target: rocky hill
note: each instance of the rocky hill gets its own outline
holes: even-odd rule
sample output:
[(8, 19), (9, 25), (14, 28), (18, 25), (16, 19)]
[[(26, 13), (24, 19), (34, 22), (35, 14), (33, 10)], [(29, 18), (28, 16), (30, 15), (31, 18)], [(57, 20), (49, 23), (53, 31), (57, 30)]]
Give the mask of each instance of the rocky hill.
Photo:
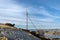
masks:
[(20, 30), (12, 25), (11, 24), (7, 25), (9, 24), (0, 24), (0, 35), (4, 36), (8, 38), (8, 40), (42, 40), (34, 36), (29, 33), (26, 32), (22, 30)]

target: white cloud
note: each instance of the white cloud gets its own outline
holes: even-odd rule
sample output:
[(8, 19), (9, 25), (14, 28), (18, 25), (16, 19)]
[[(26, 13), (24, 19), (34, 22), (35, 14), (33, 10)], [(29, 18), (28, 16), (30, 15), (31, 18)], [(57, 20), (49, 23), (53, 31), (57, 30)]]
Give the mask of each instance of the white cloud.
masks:
[(0, 15), (4, 15), (8, 16), (6, 15), (13, 16), (19, 16), (20, 15), (21, 16), (24, 11), (25, 13), (25, 9), (21, 4), (20, 6), (15, 4), (14, 4), (13, 0), (0, 0)]
[(30, 7), (28, 9), (30, 14), (31, 13), (35, 13), (44, 15), (45, 16), (52, 17), (54, 16), (50, 14), (45, 8), (41, 6), (40, 8), (36, 8)]
[[(22, 6), (24, 5), (18, 5), (13, 2), (13, 0), (0, 0), (0, 22), (3, 23), (10, 22), (8, 23), (13, 23), (17, 24), (26, 25), (26, 18), (25, 20), (26, 16), (25, 14), (26, 12), (26, 8)], [(46, 10), (45, 9), (44, 7), (41, 7), (38, 9), (32, 7), (28, 7), (28, 9), (27, 9), (29, 13), (30, 14), (34, 13), (38, 13), (44, 15), (44, 16), (48, 16), (49, 17), (47, 18), (37, 18), (37, 16), (35, 17), (30, 15), (31, 18), (34, 24), (39, 27), (42, 25), (44, 26), (42, 27), (46, 26), (47, 27), (51, 25), (52, 26), (54, 26), (52, 25), (56, 23), (52, 23), (50, 23), (55, 21), (56, 20), (52, 18), (48, 18), (51, 17), (56, 17), (52, 15)], [(31, 23), (29, 19), (29, 21), (29, 26)], [(56, 24), (56, 25), (57, 25), (58, 24)]]
[(46, 16), (54, 19), (59, 18), (60, 18), (59, 16), (56, 16), (52, 15), (49, 11), (48, 13), (48, 9), (47, 11), (46, 8), (42, 6), (39, 8), (29, 7), (28, 10), (29, 14), (30, 13), (36, 14), (34, 13)]
[(60, 0), (43, 0), (45, 1), (41, 0), (42, 3), (40, 3), (44, 5), (45, 6), (49, 6), (47, 7), (53, 8), (57, 10), (60, 10)]
[(45, 15), (43, 16), (47, 16), (47, 18), (43, 18), (42, 16), (42, 19), (40, 15), (40, 18), (37, 18), (37, 16), (33, 17), (34, 16), (30, 16), (33, 22), (36, 26), (38, 28), (40, 28), (45, 29), (43, 28), (47, 29), (51, 29), (50, 28), (52, 29), (59, 28), (60, 25), (57, 24), (60, 24), (60, 23), (56, 23), (55, 20), (55, 19), (60, 18), (60, 17), (56, 16), (55, 16), (51, 14), (46, 10), (44, 9), (46, 8), (41, 7), (43, 8), (38, 9), (31, 7), (32, 8), (28, 8), (29, 13), (32, 13), (36, 14), (34, 13)]
[[(13, 2), (13, 0), (0, 0), (0, 19), (1, 21), (0, 22), (2, 22), (2, 23), (11, 22), (12, 23), (20, 24), (21, 21), (21, 24), (25, 24), (25, 16), (23, 15), (25, 11), (26, 10), (25, 7), (23, 7), (22, 5), (17, 5)], [(24, 16), (23, 18), (22, 16)], [(24, 18), (24, 19), (23, 19)]]

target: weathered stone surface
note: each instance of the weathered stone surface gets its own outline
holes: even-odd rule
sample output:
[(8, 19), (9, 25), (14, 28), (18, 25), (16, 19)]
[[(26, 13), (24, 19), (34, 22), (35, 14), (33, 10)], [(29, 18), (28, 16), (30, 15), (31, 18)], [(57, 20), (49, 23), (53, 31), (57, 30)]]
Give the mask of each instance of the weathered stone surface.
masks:
[(9, 30), (3, 29), (1, 30), (0, 30), (2, 35), (7, 36), (9, 39), (14, 40), (40, 40), (40, 39), (32, 35), (29, 35), (29, 33), (27, 33), (24, 31), (15, 30), (11, 30), (7, 29)]

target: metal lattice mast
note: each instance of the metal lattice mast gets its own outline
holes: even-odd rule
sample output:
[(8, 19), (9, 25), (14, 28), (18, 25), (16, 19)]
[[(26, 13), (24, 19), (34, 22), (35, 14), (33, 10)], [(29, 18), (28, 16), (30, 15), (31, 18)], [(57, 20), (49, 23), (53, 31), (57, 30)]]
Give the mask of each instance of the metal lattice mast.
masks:
[(28, 13), (26, 9), (26, 29), (28, 29)]

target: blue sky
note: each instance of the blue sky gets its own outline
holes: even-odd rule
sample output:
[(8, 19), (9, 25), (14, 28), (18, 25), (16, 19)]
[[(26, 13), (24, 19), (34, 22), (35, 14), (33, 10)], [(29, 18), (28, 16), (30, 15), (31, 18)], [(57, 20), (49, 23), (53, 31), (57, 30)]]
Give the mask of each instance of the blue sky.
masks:
[[(0, 23), (8, 23), (6, 22), (10, 23), (14, 23), (19, 26), (16, 27), (26, 28), (26, 14), (25, 16), (26, 12), (26, 8), (29, 14), (29, 16), (32, 21), (36, 26), (37, 29), (60, 29), (60, 0), (0, 0)], [(31, 23), (29, 19), (29, 29), (34, 29), (33, 25)]]

